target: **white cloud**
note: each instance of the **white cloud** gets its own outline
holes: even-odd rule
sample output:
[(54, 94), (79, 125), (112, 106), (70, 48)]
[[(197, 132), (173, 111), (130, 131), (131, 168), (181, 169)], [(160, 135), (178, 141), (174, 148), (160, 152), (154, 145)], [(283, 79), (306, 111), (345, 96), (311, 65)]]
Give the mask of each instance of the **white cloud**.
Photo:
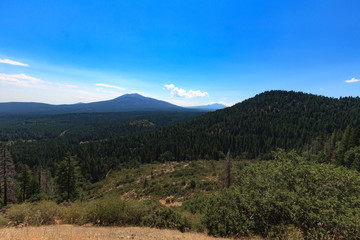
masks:
[(20, 66), (24, 66), (28, 67), (30, 65), (19, 62), (8, 59), (0, 59), (0, 63), (3, 63), (13, 65)]
[(66, 86), (66, 87), (71, 88), (78, 88), (78, 86), (69, 84), (67, 85)]
[(207, 92), (203, 92), (199, 90), (194, 91), (192, 90), (187, 91), (183, 89), (177, 87), (176, 88), (174, 84), (167, 84), (163, 86), (170, 92), (171, 97), (177, 96), (178, 97), (188, 98), (205, 97), (209, 97), (209, 95)]
[(42, 84), (46, 83), (46, 82), (34, 77), (29, 76), (24, 74), (6, 74), (0, 73), (0, 83), (5, 84), (10, 84), (19, 86), (24, 87), (42, 87)]
[(100, 84), (95, 84), (96, 86), (103, 87), (112, 88), (117, 89), (123, 91), (127, 90), (124, 88), (112, 85), (105, 84), (99, 83)]
[(347, 83), (351, 83), (360, 82), (360, 79), (352, 78), (349, 80), (344, 81)]

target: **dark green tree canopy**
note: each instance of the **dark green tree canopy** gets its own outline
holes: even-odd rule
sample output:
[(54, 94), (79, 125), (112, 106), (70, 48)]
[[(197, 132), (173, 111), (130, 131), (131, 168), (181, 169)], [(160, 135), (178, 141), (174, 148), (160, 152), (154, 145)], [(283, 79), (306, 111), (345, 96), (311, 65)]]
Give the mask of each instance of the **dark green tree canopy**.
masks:
[(67, 201), (75, 199), (78, 196), (79, 192), (79, 185), (81, 180), (81, 176), (79, 166), (78, 168), (78, 163), (75, 158), (75, 157), (68, 153), (64, 159), (59, 163), (56, 174), (56, 181), (58, 189), (59, 194), (61, 195), (62, 199)]

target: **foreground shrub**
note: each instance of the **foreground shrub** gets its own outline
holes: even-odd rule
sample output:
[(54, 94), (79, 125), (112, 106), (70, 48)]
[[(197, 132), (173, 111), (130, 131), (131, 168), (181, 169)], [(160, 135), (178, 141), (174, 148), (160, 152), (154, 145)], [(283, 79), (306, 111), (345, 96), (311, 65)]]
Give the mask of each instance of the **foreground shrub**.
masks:
[(141, 205), (143, 205), (145, 210), (142, 219), (142, 225), (145, 226), (160, 228), (177, 229), (181, 231), (189, 230), (190, 226), (186, 218), (180, 214), (171, 209), (164, 206), (157, 202), (145, 202)]
[(57, 204), (53, 202), (49, 201), (41, 201), (34, 203), (25, 203), (11, 206), (6, 212), (6, 216), (9, 220), (11, 225), (37, 225), (54, 224), (56, 219), (59, 215), (59, 210)]
[[(82, 208), (85, 210), (80, 210), (79, 214), (70, 214), (66, 212), (71, 210), (65, 210), (64, 219), (69, 223), (74, 222), (74, 219), (81, 219), (76, 221), (98, 225), (109, 226), (122, 226), (126, 225), (141, 226), (145, 226), (159, 228), (177, 229), (183, 231), (189, 229), (189, 225), (185, 217), (171, 209), (166, 207), (155, 201), (126, 201), (115, 195), (111, 195), (101, 199), (95, 200), (87, 204), (86, 208)], [(80, 215), (82, 211), (83, 216)]]
[(61, 219), (63, 223), (74, 224), (82, 224), (89, 223), (102, 226), (125, 226), (129, 225), (136, 226), (145, 226), (157, 228), (177, 229), (181, 231), (185, 231), (194, 228), (199, 229), (203, 228), (198, 218), (194, 222), (190, 215), (186, 216), (162, 205), (156, 201), (130, 201), (122, 200), (119, 196), (113, 195), (88, 202), (68, 203), (58, 206), (55, 202), (43, 201), (35, 203), (26, 203), (14, 205), (7, 210), (6, 215), (12, 225), (33, 225), (54, 224), (56, 219)]
[(9, 219), (9, 223), (12, 225), (14, 225), (25, 224), (25, 225), (29, 224), (29, 218), (32, 216), (31, 205), (30, 203), (25, 203), (18, 205), (14, 205), (9, 208), (6, 212), (6, 214), (5, 216)]
[(85, 215), (86, 211), (87, 203), (81, 202), (83, 203), (72, 203), (65, 205), (60, 206), (60, 216), (63, 223), (72, 224), (76, 224), (81, 225), (86, 223)]
[(358, 172), (341, 167), (325, 164), (318, 164), (305, 162), (293, 152), (287, 154), (281, 151), (275, 155), (276, 161), (261, 162), (244, 167), (236, 175), (237, 185), (210, 199), (204, 220), (210, 234), (219, 236), (234, 235), (247, 235), (260, 234), (265, 237), (272, 237), (276, 235), (289, 235), (292, 231), (297, 234), (297, 229), (302, 231), (303, 236), (310, 239), (333, 238), (357, 239), (360, 234), (360, 176)]
[(177, 207), (176, 211), (179, 211), (180, 215), (183, 217), (185, 225), (185, 230), (189, 229), (189, 230), (198, 232), (202, 232), (202, 233), (206, 232), (206, 228), (202, 221), (203, 216), (204, 215), (199, 213), (193, 214), (187, 211), (182, 210), (178, 208)]
[(99, 225), (104, 225), (108, 226), (112, 225), (121, 226), (129, 224), (129, 212), (128, 214), (129, 206), (127, 201), (121, 200), (119, 197), (112, 196), (90, 202), (86, 209), (84, 218), (86, 222), (88, 222)]
[(8, 224), (9, 219), (8, 221), (8, 219), (1, 215), (0, 216), (0, 228), (6, 227)]
[(200, 214), (204, 213), (205, 210), (211, 197), (211, 195), (199, 194), (201, 195), (196, 195), (190, 199), (186, 201), (182, 204), (182, 208), (188, 211), (193, 214), (200, 213)]

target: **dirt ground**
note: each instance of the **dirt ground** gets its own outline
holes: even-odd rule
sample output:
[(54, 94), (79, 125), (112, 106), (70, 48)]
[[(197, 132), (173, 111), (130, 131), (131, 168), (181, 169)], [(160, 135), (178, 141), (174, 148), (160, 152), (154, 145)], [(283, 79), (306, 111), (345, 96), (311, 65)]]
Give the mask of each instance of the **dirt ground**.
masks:
[(173, 230), (164, 230), (140, 227), (103, 227), (63, 225), (50, 225), (52, 226), (30, 227), (23, 227), (17, 228), (13, 227), (0, 229), (0, 240), (54, 240), (52, 239), (60, 240), (83, 240), (87, 239), (92, 240), (129, 239), (134, 239), (138, 240), (142, 239), (147, 240), (160, 240), (164, 239), (173, 240), (223, 240), (226, 238), (216, 238), (210, 237), (205, 234), (195, 233), (183, 233)]

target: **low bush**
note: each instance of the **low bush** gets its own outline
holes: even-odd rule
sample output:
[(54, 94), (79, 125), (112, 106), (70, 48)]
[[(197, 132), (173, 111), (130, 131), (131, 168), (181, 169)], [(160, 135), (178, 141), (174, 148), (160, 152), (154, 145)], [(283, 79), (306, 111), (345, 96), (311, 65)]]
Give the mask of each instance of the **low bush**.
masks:
[(129, 207), (127, 201), (121, 200), (121, 198), (113, 196), (109, 196), (101, 199), (95, 200), (89, 203), (86, 209), (84, 218), (86, 222), (92, 223), (98, 225), (115, 226), (121, 226), (129, 224), (129, 212), (128, 214)]
[(57, 217), (59, 217), (59, 209), (56, 203), (49, 201), (42, 201), (34, 203), (25, 203), (11, 206), (6, 212), (6, 218), (8, 218), (11, 225), (39, 225), (54, 224)]
[(143, 208), (144, 210), (143, 214), (141, 221), (141, 225), (151, 227), (160, 228), (177, 229), (181, 231), (185, 231), (191, 229), (188, 221), (185, 217), (171, 209), (164, 206), (157, 202), (151, 201), (147, 201), (142, 203)]
[(81, 225), (86, 223), (85, 215), (86, 209), (86, 208), (88, 204), (84, 202), (80, 202), (82, 203), (73, 203), (65, 205), (60, 206), (60, 213), (61, 219), (63, 223), (72, 224), (76, 224)]
[(185, 218), (171, 209), (166, 207), (155, 201), (126, 201), (115, 195), (111, 195), (101, 199), (95, 200), (89, 203), (84, 211), (84, 222), (92, 223), (97, 225), (114, 226), (122, 226), (126, 225), (145, 226), (159, 228), (177, 229), (183, 231), (190, 229), (186, 222)]
[(1, 214), (0, 217), (0, 228), (6, 227), (8, 224), (9, 220), (3, 216)]
[(206, 232), (206, 228), (202, 221), (203, 216), (204, 215), (199, 213), (193, 214), (185, 210), (180, 208), (176, 208), (175, 211), (176, 211), (184, 218), (185, 224), (188, 229), (192, 231), (201, 232), (203, 233)]
[(35, 203), (25, 203), (11, 206), (6, 213), (6, 217), (9, 221), (11, 225), (35, 225), (54, 224), (56, 219), (61, 219), (62, 223), (75, 224), (82, 224), (89, 223), (102, 226), (145, 226), (157, 228), (178, 229), (176, 230), (184, 231), (195, 228), (198, 229), (203, 229), (200, 222), (199, 217), (194, 222), (189, 215), (185, 215), (163, 205), (156, 201), (134, 201), (122, 200), (120, 196), (115, 194), (87, 202), (68, 203), (58, 206), (55, 202), (43, 201)]
[(200, 194), (194, 196), (190, 199), (186, 201), (182, 204), (182, 208), (189, 212), (193, 214), (200, 213), (200, 214), (204, 213), (206, 209), (209, 202), (209, 200), (211, 197), (211, 195)]
[(31, 204), (29, 203), (22, 203), (24, 204), (15, 205), (11, 206), (6, 212), (5, 216), (9, 219), (9, 224), (14, 225), (18, 225), (23, 224), (27, 225), (29, 223), (29, 219), (32, 214), (31, 208)]
[(244, 167), (236, 175), (236, 185), (211, 198), (206, 210), (204, 222), (210, 234), (218, 236), (237, 235), (251, 235), (258, 234), (267, 237), (296, 234), (301, 231), (304, 238), (313, 239), (325, 239), (332, 238), (357, 239), (360, 235), (360, 174), (355, 171), (333, 165), (312, 163), (305, 161), (293, 152), (287, 153), (281, 151), (276, 153), (274, 161), (261, 162)]

